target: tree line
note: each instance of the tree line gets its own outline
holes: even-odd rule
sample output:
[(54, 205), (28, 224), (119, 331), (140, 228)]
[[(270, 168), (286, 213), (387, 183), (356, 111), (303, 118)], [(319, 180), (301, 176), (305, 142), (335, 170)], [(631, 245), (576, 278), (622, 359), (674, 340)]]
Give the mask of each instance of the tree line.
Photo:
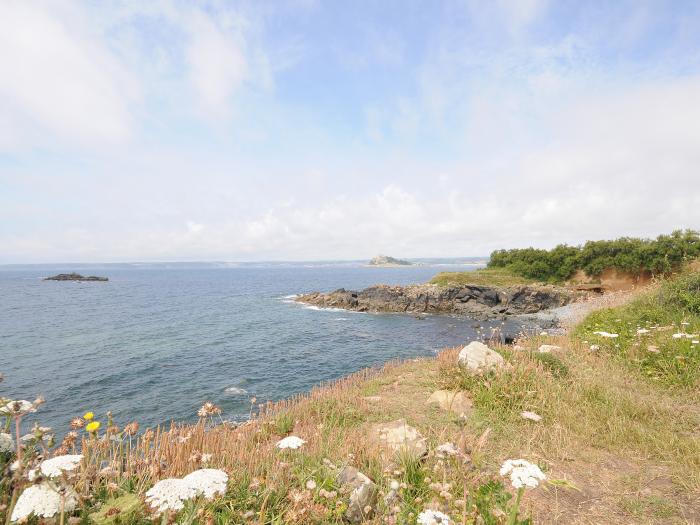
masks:
[(693, 230), (677, 230), (668, 235), (660, 235), (655, 239), (624, 237), (613, 240), (588, 241), (581, 246), (572, 246), (561, 244), (550, 250), (531, 248), (503, 250), (497, 250), (492, 253), (488, 264), (488, 268), (503, 268), (527, 278), (555, 282), (564, 281), (572, 277), (576, 271), (582, 270), (591, 277), (600, 276), (604, 270), (611, 268), (637, 276), (647, 272), (653, 275), (664, 275), (679, 269), (685, 262), (700, 256), (700, 234)]

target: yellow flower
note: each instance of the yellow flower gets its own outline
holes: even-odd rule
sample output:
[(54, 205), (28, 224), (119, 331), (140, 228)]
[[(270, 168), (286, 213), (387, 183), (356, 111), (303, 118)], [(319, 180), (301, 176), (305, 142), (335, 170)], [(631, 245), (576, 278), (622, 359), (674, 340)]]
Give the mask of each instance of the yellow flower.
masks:
[(95, 432), (99, 429), (101, 425), (99, 421), (92, 421), (85, 427), (87, 432), (91, 432), (89, 433)]
[(91, 421), (94, 417), (94, 413), (91, 411), (84, 413), (83, 419), (87, 421)]

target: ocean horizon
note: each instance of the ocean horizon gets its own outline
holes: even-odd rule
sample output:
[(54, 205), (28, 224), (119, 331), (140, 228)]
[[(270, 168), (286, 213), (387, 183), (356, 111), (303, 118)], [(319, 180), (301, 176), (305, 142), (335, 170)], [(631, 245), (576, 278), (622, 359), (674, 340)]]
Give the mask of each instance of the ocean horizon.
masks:
[[(515, 320), (485, 322), (445, 315), (368, 314), (307, 306), (294, 302), (293, 295), (317, 290), (356, 289), (380, 283), (403, 285), (428, 281), (437, 271), (476, 268), (480, 265), (468, 261), (458, 264), (441, 263), (391, 268), (372, 268), (364, 264), (252, 263), (229, 267), (200, 263), (195, 267), (171, 267), (172, 263), (148, 263), (146, 267), (129, 264), (93, 264), (4, 266), (0, 272), (0, 351), (5, 358), (3, 391), (14, 398), (45, 397), (46, 403), (33, 418), (64, 433), (71, 419), (90, 409), (102, 415), (111, 410), (118, 425), (137, 419), (143, 427), (178, 421), (194, 421), (197, 408), (208, 399), (223, 407), (223, 419), (238, 421), (248, 418), (253, 396), (260, 403), (286, 398), (367, 367), (380, 366), (389, 361), (431, 355), (445, 347), (459, 345), (489, 333), (492, 328), (516, 334), (522, 327)], [(72, 271), (109, 277), (109, 282), (61, 282), (43, 281), (49, 274)]]

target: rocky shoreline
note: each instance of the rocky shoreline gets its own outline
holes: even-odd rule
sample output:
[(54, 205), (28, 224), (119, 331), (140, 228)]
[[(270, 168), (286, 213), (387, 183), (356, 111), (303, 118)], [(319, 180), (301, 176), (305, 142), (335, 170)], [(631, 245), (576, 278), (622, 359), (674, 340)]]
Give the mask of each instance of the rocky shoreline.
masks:
[(323, 308), (337, 308), (360, 312), (427, 313), (440, 313), (464, 315), (475, 319), (484, 320), (517, 315), (534, 314), (543, 311), (564, 306), (579, 298), (580, 294), (567, 289), (550, 285), (525, 285), (502, 287), (475, 285), (441, 286), (430, 284), (421, 284), (406, 286), (396, 286), (382, 285), (372, 286), (360, 291), (347, 290), (342, 288), (332, 292), (315, 292), (299, 295), (295, 301)]

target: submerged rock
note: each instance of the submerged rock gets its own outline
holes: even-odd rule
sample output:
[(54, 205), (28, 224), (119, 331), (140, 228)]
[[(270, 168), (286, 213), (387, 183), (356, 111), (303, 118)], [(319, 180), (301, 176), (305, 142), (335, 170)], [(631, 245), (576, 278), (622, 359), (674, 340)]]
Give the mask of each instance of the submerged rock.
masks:
[(474, 341), (463, 347), (458, 356), (458, 363), (473, 372), (480, 373), (502, 367), (504, 364), (504, 359), (499, 353), (491, 349), (486, 345), (478, 341)]
[(360, 523), (372, 515), (377, 498), (378, 490), (376, 484), (369, 478), (355, 468), (350, 466), (345, 466), (339, 473), (336, 481), (344, 490), (349, 491), (348, 507), (344, 517), (351, 523)]

